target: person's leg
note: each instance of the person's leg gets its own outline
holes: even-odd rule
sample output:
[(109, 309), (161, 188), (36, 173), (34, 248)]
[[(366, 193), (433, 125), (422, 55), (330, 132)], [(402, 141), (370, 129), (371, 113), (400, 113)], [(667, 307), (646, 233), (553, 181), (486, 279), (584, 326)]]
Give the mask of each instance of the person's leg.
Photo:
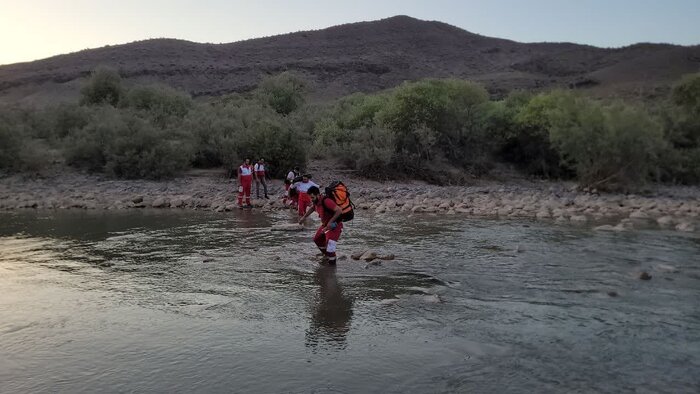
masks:
[(342, 226), (340, 225), (334, 229), (324, 234), (326, 241), (326, 255), (328, 259), (329, 264), (335, 264), (337, 258), (336, 253), (337, 243), (339, 239), (342, 232)]
[(327, 242), (326, 237), (324, 231), (324, 226), (320, 226), (313, 238), (314, 243), (315, 243), (321, 252), (322, 252), (325, 256), (327, 252), (326, 247)]
[(310, 197), (305, 193), (299, 193), (298, 196), (298, 212), (300, 217), (304, 215), (305, 214), (307, 209), (310, 204)]
[(243, 199), (243, 195), (244, 191), (243, 182), (241, 181), (240, 187), (238, 193), (238, 203), (239, 207), (242, 207)]
[(245, 183), (244, 188), (244, 192), (246, 201), (246, 205), (250, 206), (251, 204), (251, 195), (252, 183), (252, 179), (250, 179)]
[(262, 178), (261, 181), (262, 184), (264, 189), (264, 197), (269, 200), (267, 187), (266, 183), (266, 179), (264, 178)]
[(256, 195), (257, 199), (260, 199), (260, 180), (256, 178), (255, 182), (256, 184)]

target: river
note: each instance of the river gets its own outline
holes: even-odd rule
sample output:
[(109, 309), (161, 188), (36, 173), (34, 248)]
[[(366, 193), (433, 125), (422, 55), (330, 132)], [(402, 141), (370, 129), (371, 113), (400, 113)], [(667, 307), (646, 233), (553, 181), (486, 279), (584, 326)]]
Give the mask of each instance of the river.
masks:
[[(368, 248), (398, 256), (377, 266), (348, 259), (340, 260), (335, 269), (317, 264), (311, 229), (301, 232), (269, 232), (270, 225), (290, 222), (290, 212), (239, 211), (227, 214), (144, 210), (120, 212), (62, 211), (20, 211), (0, 213), (0, 392), (263, 392), (267, 393), (546, 392), (699, 392), (700, 380), (700, 238), (658, 230), (613, 233), (533, 221), (469, 219), (442, 216), (362, 215), (347, 225), (338, 247), (342, 255)], [(639, 280), (640, 271), (650, 272), (652, 280)]]

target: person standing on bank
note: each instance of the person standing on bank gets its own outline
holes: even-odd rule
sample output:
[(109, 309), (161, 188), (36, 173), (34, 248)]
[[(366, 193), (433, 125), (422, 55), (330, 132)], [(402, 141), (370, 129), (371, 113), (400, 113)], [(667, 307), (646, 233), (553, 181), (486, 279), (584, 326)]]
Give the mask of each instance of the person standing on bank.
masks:
[(246, 206), (251, 208), (251, 192), (253, 173), (253, 169), (250, 165), (250, 159), (245, 159), (244, 163), (238, 168), (238, 179), (239, 187), (238, 202), (239, 208), (243, 209), (243, 199), (245, 194), (246, 202)]
[(266, 168), (264, 159), (260, 158), (258, 162), (254, 166), (254, 172), (256, 184), (256, 195), (257, 199), (260, 199), (260, 184), (262, 184), (264, 189), (264, 198), (269, 200), (266, 182)]

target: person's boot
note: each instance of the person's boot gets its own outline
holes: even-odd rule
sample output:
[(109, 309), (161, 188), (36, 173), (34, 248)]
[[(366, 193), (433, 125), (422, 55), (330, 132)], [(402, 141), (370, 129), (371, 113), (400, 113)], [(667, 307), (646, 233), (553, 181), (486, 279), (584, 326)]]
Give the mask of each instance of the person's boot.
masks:
[(265, 199), (269, 199), (269, 196), (267, 194), (263, 197), (265, 197)]

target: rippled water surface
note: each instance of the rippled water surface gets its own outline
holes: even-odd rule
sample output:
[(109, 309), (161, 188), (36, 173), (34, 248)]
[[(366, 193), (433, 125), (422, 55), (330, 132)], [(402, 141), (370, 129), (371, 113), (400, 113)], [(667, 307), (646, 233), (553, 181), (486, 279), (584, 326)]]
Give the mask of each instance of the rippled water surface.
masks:
[[(228, 216), (197, 212), (146, 211), (110, 213), (70, 212), (21, 212), (0, 214), (0, 392), (405, 392), (700, 392), (700, 239), (671, 232), (600, 233), (584, 228), (560, 227), (534, 222), (474, 220), (434, 217), (361, 217), (347, 226), (339, 247), (341, 255), (367, 247), (396, 255), (398, 259), (373, 266), (348, 259), (339, 261), (336, 269), (318, 266), (310, 230), (302, 232), (269, 232), (270, 225), (290, 222), (290, 213), (233, 212)], [(652, 275), (650, 282), (637, 279), (643, 269)]]

